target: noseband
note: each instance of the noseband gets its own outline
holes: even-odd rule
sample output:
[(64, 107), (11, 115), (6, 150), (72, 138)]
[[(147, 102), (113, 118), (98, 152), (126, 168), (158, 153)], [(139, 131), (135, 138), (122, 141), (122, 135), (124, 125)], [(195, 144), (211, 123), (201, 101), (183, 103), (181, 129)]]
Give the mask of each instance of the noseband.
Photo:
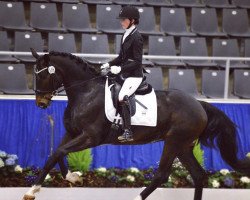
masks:
[(51, 66), (46, 67), (40, 70), (37, 70), (36, 65), (34, 67), (34, 76), (35, 78), (42, 72), (47, 70), (49, 74), (50, 75), (54, 75), (55, 79), (52, 79), (53, 83), (53, 87), (54, 89), (53, 91), (43, 90), (38, 90), (35, 85), (35, 87), (34, 90), (36, 94), (44, 94), (51, 93), (51, 97), (58, 95), (58, 93), (64, 90), (65, 89), (59, 89), (61, 88), (55, 89), (56, 88), (55, 84), (58, 83), (59, 83), (58, 78), (55, 72), (56, 71), (55, 67), (51, 65)]

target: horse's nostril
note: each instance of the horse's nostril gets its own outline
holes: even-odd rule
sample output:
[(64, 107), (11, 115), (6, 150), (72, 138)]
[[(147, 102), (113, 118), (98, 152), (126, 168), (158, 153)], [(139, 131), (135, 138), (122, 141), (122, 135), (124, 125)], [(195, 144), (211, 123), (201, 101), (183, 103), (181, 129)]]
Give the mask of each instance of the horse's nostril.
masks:
[(48, 106), (46, 104), (41, 102), (40, 104), (39, 102), (39, 107), (43, 109), (44, 109)]

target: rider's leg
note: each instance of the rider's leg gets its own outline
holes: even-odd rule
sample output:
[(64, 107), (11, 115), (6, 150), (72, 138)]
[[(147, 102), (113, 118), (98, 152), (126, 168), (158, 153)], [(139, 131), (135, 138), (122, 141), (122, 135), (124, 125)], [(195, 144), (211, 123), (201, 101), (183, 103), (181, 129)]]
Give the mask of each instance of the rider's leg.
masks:
[(140, 85), (142, 81), (142, 78), (138, 77), (129, 77), (131, 78), (127, 78), (124, 82), (118, 97), (120, 103), (121, 111), (121, 116), (123, 120), (123, 129), (124, 131), (122, 135), (118, 137), (118, 140), (123, 141), (133, 141), (132, 135), (132, 131), (130, 130), (131, 122), (130, 109), (129, 100), (129, 96), (133, 94)]

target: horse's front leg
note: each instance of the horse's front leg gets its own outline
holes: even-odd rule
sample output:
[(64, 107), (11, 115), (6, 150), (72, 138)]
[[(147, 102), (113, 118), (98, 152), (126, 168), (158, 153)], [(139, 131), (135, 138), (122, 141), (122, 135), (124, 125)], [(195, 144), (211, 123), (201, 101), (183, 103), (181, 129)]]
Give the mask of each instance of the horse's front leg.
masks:
[[(64, 158), (60, 158), (58, 162), (62, 176), (65, 180), (67, 180), (72, 183), (75, 184), (77, 182), (78, 182), (82, 183), (83, 179), (78, 174), (73, 172), (73, 174), (69, 169), (68, 171), (68, 167), (65, 163)], [(66, 133), (63, 138), (60, 145), (59, 144), (59, 148), (70, 141), (70, 140), (74, 138), (67, 132)]]
[(60, 160), (69, 153), (78, 151), (86, 149), (92, 147), (97, 146), (96, 141), (94, 141), (94, 138), (89, 135), (85, 133), (84, 133), (71, 140), (65, 144), (57, 148), (57, 149), (54, 154), (50, 157), (49, 158), (39, 176), (35, 182), (35, 186), (34, 184), (25, 195), (24, 194), (23, 200), (34, 200), (35, 198), (35, 193), (39, 191), (44, 180), (46, 176), (49, 172), (55, 165)]

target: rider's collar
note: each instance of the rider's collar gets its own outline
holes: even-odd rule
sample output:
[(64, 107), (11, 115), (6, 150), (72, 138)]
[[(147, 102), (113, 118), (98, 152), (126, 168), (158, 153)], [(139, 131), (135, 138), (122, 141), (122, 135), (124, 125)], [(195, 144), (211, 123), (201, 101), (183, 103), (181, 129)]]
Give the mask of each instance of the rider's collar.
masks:
[(136, 27), (137, 26), (133, 25), (131, 27), (125, 30), (125, 33), (129, 35)]

